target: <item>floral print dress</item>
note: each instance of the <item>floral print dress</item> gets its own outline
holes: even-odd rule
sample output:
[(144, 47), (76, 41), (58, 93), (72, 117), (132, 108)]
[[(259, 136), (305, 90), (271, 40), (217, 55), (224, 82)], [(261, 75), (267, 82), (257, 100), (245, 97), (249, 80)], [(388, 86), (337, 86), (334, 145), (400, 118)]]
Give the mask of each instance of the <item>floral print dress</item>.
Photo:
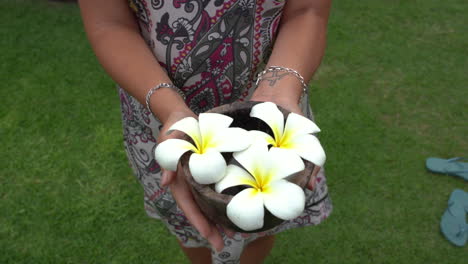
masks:
[[(141, 35), (174, 84), (182, 90), (186, 96), (186, 104), (197, 114), (218, 106), (236, 101), (248, 100), (255, 88), (253, 80), (257, 73), (263, 69), (270, 54), (281, 16), (285, 0), (231, 0), (227, 1), (211, 0), (130, 0), (129, 4), (139, 23)], [(161, 170), (154, 158), (154, 151), (161, 123), (148, 112), (146, 108), (124, 90), (119, 87), (123, 124), (124, 144), (129, 160), (137, 178), (144, 190), (144, 203), (146, 212), (149, 216), (163, 220), (170, 231), (187, 247), (209, 247), (207, 243), (190, 224), (176, 203), (169, 189), (160, 187)], [(259, 236), (275, 234), (286, 229), (318, 224), (330, 214), (332, 208), (328, 193), (325, 176), (323, 170), (318, 175), (315, 191), (306, 191), (307, 199), (306, 208), (303, 214), (294, 220), (287, 221), (270, 231), (254, 235), (246, 239), (238, 234), (232, 239), (225, 236), (225, 248), (222, 252), (212, 253), (213, 263), (237, 263), (244, 246)], [(305, 95), (300, 104), (303, 111), (309, 118), (313, 117)]]

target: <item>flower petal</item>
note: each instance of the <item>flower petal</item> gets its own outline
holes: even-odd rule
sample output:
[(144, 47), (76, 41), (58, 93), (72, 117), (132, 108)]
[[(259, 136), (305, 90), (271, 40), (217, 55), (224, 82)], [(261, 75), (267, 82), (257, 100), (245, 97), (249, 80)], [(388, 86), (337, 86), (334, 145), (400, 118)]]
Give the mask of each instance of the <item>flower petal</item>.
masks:
[(316, 133), (320, 132), (320, 130), (318, 126), (311, 120), (301, 115), (294, 113), (290, 113), (287, 118), (283, 137), (284, 137), (283, 141), (286, 141), (290, 139), (299, 135)]
[(189, 142), (179, 139), (169, 139), (162, 142), (156, 147), (155, 152), (155, 158), (156, 160), (162, 168), (172, 171), (176, 171), (178, 162), (181, 156), (186, 152), (190, 150), (195, 151), (195, 147)]
[(254, 179), (248, 172), (241, 168), (235, 165), (228, 165), (226, 171), (224, 178), (220, 180), (220, 181), (216, 183), (215, 188), (216, 192), (220, 193), (224, 190), (231, 187), (242, 185), (248, 185), (254, 187), (256, 187), (256, 183)]
[(223, 157), (218, 151), (214, 150), (209, 150), (203, 154), (193, 153), (192, 154), (189, 161), (189, 168), (193, 178), (197, 183), (202, 184), (210, 184), (215, 183), (222, 179), (224, 176), (226, 168), (226, 162)]
[(301, 158), (295, 151), (287, 149), (272, 147), (269, 151), (269, 159), (264, 160), (269, 163), (264, 166), (269, 167), (269, 173), (271, 178), (270, 181), (275, 181), (289, 176), (297, 172), (304, 170), (305, 166), (304, 162)]
[(267, 156), (268, 152), (268, 147), (266, 144), (258, 143), (253, 143), (250, 147), (245, 150), (238, 152), (233, 152), (233, 157), (253, 176), (255, 176), (258, 169), (264, 169), (263, 159)]
[(178, 130), (188, 135), (195, 143), (197, 147), (200, 147), (202, 142), (201, 140), (201, 136), (199, 127), (199, 123), (195, 118), (191, 117), (186, 117), (173, 124), (169, 129), (168, 131), (177, 130)]
[(242, 191), (235, 195), (227, 206), (227, 210), (226, 210), (228, 218), (236, 225), (240, 228), (246, 231), (252, 231), (259, 228), (263, 227), (264, 219), (264, 208), (262, 194), (253, 188), (249, 188)]
[(318, 166), (322, 167), (326, 159), (326, 155), (318, 139), (313, 135), (308, 134), (302, 135), (294, 138), (286, 145), (282, 147), (290, 149), (294, 151), (300, 156), (305, 159), (313, 163)]
[(275, 139), (268, 134), (262, 131), (254, 130), (250, 130), (249, 133), (252, 139), (252, 142), (259, 143), (263, 142), (268, 145), (274, 145), (275, 143)]
[(220, 130), (211, 138), (210, 142), (207, 143), (206, 148), (213, 148), (221, 152), (232, 152), (241, 151), (245, 149), (250, 146), (252, 140), (250, 134), (245, 130), (241, 128), (227, 128)]
[(262, 194), (263, 195), (264, 203), (265, 207), (274, 215), (279, 218), (285, 220), (289, 220), (293, 219), (297, 217), (304, 211), (305, 203), (305, 195), (303, 190), (297, 185), (289, 182), (285, 180), (280, 180), (274, 182), (267, 187)]
[(253, 106), (250, 113), (250, 117), (255, 117), (260, 119), (267, 123), (272, 130), (274, 135), (274, 139), (278, 140), (282, 137), (284, 128), (284, 116), (275, 104), (271, 102), (263, 102), (265, 103), (260, 103)]
[(230, 117), (222, 114), (214, 113), (201, 113), (199, 116), (199, 126), (201, 134), (204, 140), (209, 139), (217, 133), (217, 131), (221, 129), (228, 128), (234, 119)]

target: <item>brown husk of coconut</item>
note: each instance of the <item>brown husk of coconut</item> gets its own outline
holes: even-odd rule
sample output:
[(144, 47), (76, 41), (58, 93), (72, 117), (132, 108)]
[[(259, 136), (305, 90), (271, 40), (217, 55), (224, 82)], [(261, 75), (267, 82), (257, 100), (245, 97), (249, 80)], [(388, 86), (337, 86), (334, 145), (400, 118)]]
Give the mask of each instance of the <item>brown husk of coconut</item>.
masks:
[[(196, 182), (191, 175), (188, 164), (191, 152), (187, 152), (181, 157), (178, 169), (178, 177), (185, 177), (194, 198), (204, 215), (212, 222), (220, 225), (226, 228), (239, 232), (249, 233), (266, 231), (275, 227), (282, 223), (284, 220), (278, 218), (273, 215), (265, 208), (264, 223), (263, 227), (259, 229), (251, 231), (244, 231), (231, 222), (227, 216), (226, 211), (227, 206), (235, 194), (241, 191), (245, 187), (231, 187), (221, 193), (217, 193), (214, 189), (214, 184), (210, 185), (203, 185)], [(268, 125), (259, 119), (250, 117), (250, 112), (252, 107), (259, 102), (236, 102), (231, 104), (218, 107), (207, 112), (212, 113), (220, 113), (232, 117), (234, 120), (230, 127), (239, 127), (248, 130), (259, 130), (273, 135)], [(306, 187), (314, 168), (314, 164), (303, 159), (305, 166), (304, 170), (289, 176), (286, 179), (304, 189)], [(223, 156), (228, 164), (235, 164), (242, 167), (239, 163), (232, 158), (232, 153), (223, 153)], [(278, 106), (286, 119), (290, 112)]]

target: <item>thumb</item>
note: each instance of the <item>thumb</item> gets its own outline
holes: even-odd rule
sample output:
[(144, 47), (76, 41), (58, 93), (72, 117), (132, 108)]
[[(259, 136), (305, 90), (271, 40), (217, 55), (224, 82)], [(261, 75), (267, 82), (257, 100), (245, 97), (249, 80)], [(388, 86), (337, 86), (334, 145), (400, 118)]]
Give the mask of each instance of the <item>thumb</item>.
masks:
[(307, 185), (307, 188), (312, 191), (314, 190), (315, 186), (316, 178), (315, 176), (311, 176), (311, 177)]
[(162, 171), (162, 175), (161, 184), (164, 188), (165, 187), (172, 183), (175, 177), (175, 173), (176, 172), (170, 171), (163, 169)]
[(321, 168), (319, 166), (315, 166), (313, 170), (312, 174), (309, 181), (307, 185), (307, 188), (312, 191), (314, 190), (316, 182), (316, 177), (319, 172)]

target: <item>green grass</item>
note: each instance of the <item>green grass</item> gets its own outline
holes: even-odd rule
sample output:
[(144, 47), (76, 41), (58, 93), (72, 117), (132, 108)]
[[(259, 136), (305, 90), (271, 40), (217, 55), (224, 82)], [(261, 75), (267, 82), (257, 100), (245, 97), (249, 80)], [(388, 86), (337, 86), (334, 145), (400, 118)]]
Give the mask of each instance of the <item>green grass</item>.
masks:
[[(277, 244), (266, 263), (466, 263), (468, 248), (455, 248), (440, 233), (438, 225), (449, 195), (454, 188), (468, 189), (467, 183), (457, 178), (427, 173), (424, 167), (425, 158), (431, 156), (448, 157), (468, 155), (468, 74), (468, 36), (466, 32), (468, 4), (465, 0), (450, 0), (442, 2), (434, 0), (392, 1), (376, 0), (335, 0), (330, 20), (328, 49), (323, 63), (312, 84), (312, 102), (321, 131), (321, 140), (327, 152), (327, 176), (335, 211), (327, 221), (316, 227), (284, 232), (278, 236)], [(0, 1), (2, 19), (0, 23), (0, 137), (2, 148), (0, 155), (0, 263), (184, 263), (185, 259), (174, 240), (159, 222), (146, 217), (143, 209), (142, 191), (130, 170), (123, 150), (118, 97), (113, 84), (96, 61), (83, 32), (78, 10), (74, 4), (61, 4), (44, 1)]]

